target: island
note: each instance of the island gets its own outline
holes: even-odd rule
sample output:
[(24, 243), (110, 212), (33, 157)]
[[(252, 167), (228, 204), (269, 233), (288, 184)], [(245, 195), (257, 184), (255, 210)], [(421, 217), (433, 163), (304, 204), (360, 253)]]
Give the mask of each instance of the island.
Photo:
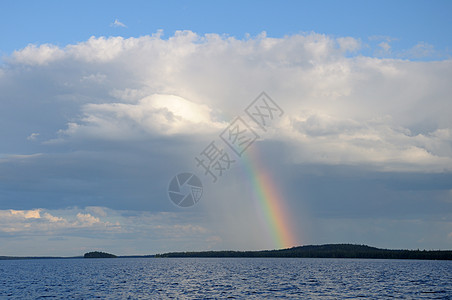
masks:
[(189, 252), (173, 252), (161, 254), (156, 254), (155, 257), (160, 258), (185, 257), (279, 257), (302, 258), (355, 258), (378, 259), (412, 259), (435, 260), (452, 260), (452, 250), (397, 250), (381, 249), (365, 245), (345, 244), (327, 244), (321, 245), (299, 246), (285, 249), (273, 250), (251, 251), (211, 251)]
[(117, 258), (117, 256), (112, 254), (103, 252), (95, 251), (93, 252), (89, 252), (84, 254), (84, 258)]
[(151, 255), (138, 255), (118, 256), (108, 253), (96, 251), (85, 253), (84, 256), (68, 257), (26, 257), (0, 256), (0, 260), (39, 259), (70, 259), (93, 258), (172, 258), (199, 257), (211, 258), (234, 257), (275, 257), (298, 258), (347, 258), (370, 259), (409, 259), (432, 260), (452, 260), (452, 250), (401, 250), (383, 249), (365, 245), (349, 244), (326, 244), (322, 245), (314, 245), (298, 246), (290, 248), (273, 250), (243, 251), (234, 251), (230, 250), (218, 251), (173, 252)]

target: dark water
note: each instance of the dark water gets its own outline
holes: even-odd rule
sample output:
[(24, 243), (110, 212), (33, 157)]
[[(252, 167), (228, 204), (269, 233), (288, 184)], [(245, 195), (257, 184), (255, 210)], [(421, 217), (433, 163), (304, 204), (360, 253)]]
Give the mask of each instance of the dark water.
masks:
[(90, 299), (94, 298), (109, 299), (214, 298), (275, 298), (332, 299), (357, 298), (369, 299), (452, 299), (452, 261), (377, 260), (331, 259), (252, 258), (205, 258), (165, 259), (140, 258), (138, 259), (67, 259), (0, 261), (0, 299), (16, 298), (21, 299)]

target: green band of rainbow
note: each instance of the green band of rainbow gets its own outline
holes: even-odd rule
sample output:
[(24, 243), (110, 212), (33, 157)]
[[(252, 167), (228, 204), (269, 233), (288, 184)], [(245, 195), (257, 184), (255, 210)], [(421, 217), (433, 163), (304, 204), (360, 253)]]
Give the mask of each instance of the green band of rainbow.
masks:
[(276, 185), (269, 172), (266, 170), (261, 162), (258, 151), (255, 147), (250, 147), (243, 155), (244, 165), (252, 181), (254, 193), (257, 199), (257, 207), (264, 218), (265, 223), (274, 243), (277, 248), (289, 248), (298, 245), (292, 226), (291, 217), (285, 206), (286, 205), (284, 197), (282, 197), (278, 190)]

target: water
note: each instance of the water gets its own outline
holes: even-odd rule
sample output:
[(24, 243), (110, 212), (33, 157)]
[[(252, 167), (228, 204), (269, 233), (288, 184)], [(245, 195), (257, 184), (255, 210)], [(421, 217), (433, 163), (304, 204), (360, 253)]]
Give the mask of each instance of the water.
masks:
[(107, 299), (138, 299), (185, 298), (194, 299), (217, 298), (291, 298), (342, 299), (346, 298), (383, 299), (391, 298), (400, 299), (452, 299), (452, 261), (379, 260), (336, 259), (270, 258), (168, 258), (155, 259), (149, 258), (132, 258), (130, 259), (64, 259), (0, 261), (0, 299), (91, 299), (96, 298)]

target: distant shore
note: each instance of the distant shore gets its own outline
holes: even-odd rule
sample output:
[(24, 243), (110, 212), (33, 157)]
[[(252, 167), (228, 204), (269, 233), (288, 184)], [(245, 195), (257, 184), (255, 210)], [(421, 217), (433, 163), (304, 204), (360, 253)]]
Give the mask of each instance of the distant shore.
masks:
[[(400, 250), (382, 249), (365, 245), (343, 244), (327, 244), (325, 245), (318, 245), (300, 246), (291, 248), (275, 250), (247, 251), (209, 251), (187, 252), (173, 252), (151, 255), (139, 255), (121, 256), (100, 252), (93, 252), (85, 254), (85, 256), (63, 257), (29, 256), (25, 257), (7, 256), (0, 256), (0, 260), (48, 259), (72, 259), (95, 258), (187, 258), (191, 257), (206, 258), (225, 258), (234, 257), (263, 258), (267, 257), (306, 258), (341, 258), (376, 259), (408, 259), (431, 260), (452, 260), (452, 250)], [(91, 255), (86, 255), (91, 253), (102, 254), (106, 254), (98, 257)]]
[(160, 258), (167, 257), (278, 257), (301, 258), (351, 258), (374, 259), (411, 259), (434, 260), (452, 260), (452, 250), (398, 250), (382, 249), (365, 245), (343, 244), (328, 244), (324, 245), (316, 245), (302, 246), (285, 249), (275, 250), (251, 251), (212, 251), (190, 252), (175, 252), (160, 254), (154, 256)]
[[(85, 259), (85, 257), (83, 256), (63, 257), (55, 256), (0, 256), (0, 260), (22, 260), (43, 259)], [(132, 255), (128, 256), (118, 256), (115, 258), (153, 258), (156, 256), (154, 255)]]

